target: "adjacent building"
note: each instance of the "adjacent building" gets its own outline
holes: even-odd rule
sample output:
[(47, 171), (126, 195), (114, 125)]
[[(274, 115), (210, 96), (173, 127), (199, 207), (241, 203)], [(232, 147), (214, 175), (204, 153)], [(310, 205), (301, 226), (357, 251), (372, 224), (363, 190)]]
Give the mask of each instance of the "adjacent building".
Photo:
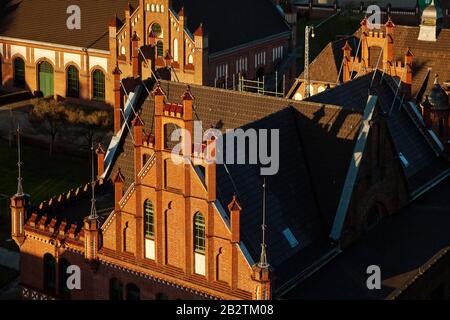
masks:
[(11, 89), (25, 89), (42, 96), (62, 96), (73, 102), (97, 105), (114, 104), (113, 85), (113, 72), (118, 65), (124, 78), (141, 76), (145, 79), (150, 76), (203, 85), (232, 87), (240, 75), (250, 79), (260, 77), (275, 70), (288, 55), (295, 42), (296, 13), (279, 11), (270, 0), (232, 1), (213, 3), (196, 0), (157, 0), (153, 1), (135, 0), (94, 1), (86, 0), (78, 1), (75, 7), (71, 1), (49, 0), (17, 1), (13, 0), (2, 15), (2, 25), (0, 29), (0, 76), (2, 86)]

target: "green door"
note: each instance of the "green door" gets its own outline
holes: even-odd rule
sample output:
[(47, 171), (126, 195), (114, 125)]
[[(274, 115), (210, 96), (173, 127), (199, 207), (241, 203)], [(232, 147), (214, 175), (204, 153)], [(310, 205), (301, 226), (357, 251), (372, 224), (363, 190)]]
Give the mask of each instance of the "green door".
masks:
[(39, 65), (39, 89), (43, 96), (44, 97), (53, 96), (54, 94), (54, 77), (53, 68), (49, 63), (44, 61), (40, 64)]

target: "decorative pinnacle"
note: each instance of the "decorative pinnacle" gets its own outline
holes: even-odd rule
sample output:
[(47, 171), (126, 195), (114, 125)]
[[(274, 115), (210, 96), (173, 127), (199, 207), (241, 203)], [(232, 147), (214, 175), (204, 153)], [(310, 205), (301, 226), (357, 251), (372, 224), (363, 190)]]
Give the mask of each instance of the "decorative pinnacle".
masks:
[(18, 179), (18, 184), (16, 196), (21, 197), (24, 195), (23, 190), (22, 182), (21, 169), (21, 164), (22, 166), (21, 159), (21, 151), (20, 132), (20, 126), (18, 123), (17, 130), (17, 138), (18, 158), (18, 163), (17, 161), (18, 169), (18, 176), (17, 181)]

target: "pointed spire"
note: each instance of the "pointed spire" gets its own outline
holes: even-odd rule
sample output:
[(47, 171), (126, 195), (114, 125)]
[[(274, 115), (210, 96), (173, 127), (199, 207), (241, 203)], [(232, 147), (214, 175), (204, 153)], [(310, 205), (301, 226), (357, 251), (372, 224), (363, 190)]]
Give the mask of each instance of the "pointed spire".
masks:
[(261, 251), (260, 260), (258, 264), (259, 268), (268, 268), (269, 266), (268, 261), (267, 263), (266, 243), (265, 239), (266, 235), (266, 205), (266, 181), (264, 177), (263, 188), (263, 200), (262, 221), (262, 226), (261, 224), (262, 230), (262, 236)]
[(18, 183), (16, 196), (18, 197), (22, 197), (24, 195), (23, 190), (22, 182), (21, 169), (21, 164), (22, 166), (21, 159), (21, 151), (20, 132), (20, 125), (18, 122), (17, 131), (17, 141), (18, 159), (18, 163), (17, 161), (18, 169), (18, 179), (17, 177)]
[(186, 91), (184, 93), (181, 97), (182, 100), (194, 100), (194, 98), (191, 91), (190, 85), (187, 85)]
[(94, 163), (94, 147), (92, 143), (91, 150), (91, 165), (92, 169), (91, 184), (92, 192), (91, 205), (91, 209), (89, 217), (90, 220), (94, 220), (98, 218), (98, 217), (95, 204), (96, 200), (95, 199), (95, 182)]

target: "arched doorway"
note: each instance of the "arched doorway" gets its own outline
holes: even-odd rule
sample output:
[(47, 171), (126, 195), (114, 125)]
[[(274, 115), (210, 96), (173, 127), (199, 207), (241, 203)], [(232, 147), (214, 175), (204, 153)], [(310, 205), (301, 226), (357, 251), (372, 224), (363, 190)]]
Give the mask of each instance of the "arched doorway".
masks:
[(38, 66), (38, 74), (39, 90), (42, 94), (43, 97), (47, 97), (55, 95), (54, 94), (54, 77), (53, 66), (49, 63), (45, 61), (42, 61)]

